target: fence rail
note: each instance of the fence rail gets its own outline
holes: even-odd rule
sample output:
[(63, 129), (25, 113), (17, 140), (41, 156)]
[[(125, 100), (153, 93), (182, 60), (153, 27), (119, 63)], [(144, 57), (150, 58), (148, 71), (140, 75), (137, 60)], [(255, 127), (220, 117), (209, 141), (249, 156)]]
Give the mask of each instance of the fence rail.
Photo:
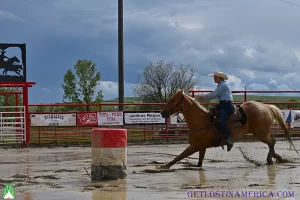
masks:
[[(102, 127), (97, 124), (86, 126), (80, 126), (78, 124), (70, 126), (30, 126), (30, 138), (29, 143), (33, 144), (56, 143), (90, 143), (91, 139), (91, 129), (95, 127)], [(127, 124), (119, 126), (101, 126), (104, 127), (118, 128), (122, 127), (128, 129), (128, 142), (141, 141), (152, 141), (165, 142), (167, 143), (173, 140), (186, 140), (188, 131), (187, 126), (180, 124), (172, 124), (168, 119), (164, 124)], [(119, 103), (110, 103), (108, 104), (104, 103), (102, 104), (57, 104), (53, 105), (49, 104), (37, 105), (30, 105), (29, 110), (31, 110), (30, 115), (45, 114), (70, 114), (74, 113), (77, 115), (84, 113), (110, 112), (118, 112), (114, 106), (119, 106)], [(139, 112), (160, 112), (160, 109), (150, 109), (154, 106), (158, 106), (162, 108), (165, 104), (161, 103), (157, 104), (143, 103), (125, 103), (121, 104), (126, 108), (127, 107), (126, 111)], [(290, 109), (291, 111), (294, 105), (300, 104), (300, 102), (264, 102), (268, 104), (285, 105), (283, 109)], [(282, 137), (285, 135), (278, 125), (274, 125), (272, 128), (271, 134), (276, 137)], [(33, 111), (32, 107), (38, 107), (36, 106), (53, 107), (60, 107), (65, 109), (56, 111), (50, 109), (37, 112)], [(289, 127), (292, 137), (300, 137), (300, 128), (291, 128), (291, 124), (287, 123)], [(215, 102), (203, 102), (202, 105), (209, 107), (215, 104)], [(93, 111), (86, 111), (80, 108), (86, 108), (87, 105)], [(234, 102), (234, 104), (240, 104), (244, 102)], [(146, 110), (148, 106), (150, 110)], [(78, 122), (78, 118), (76, 117), (76, 121)], [(143, 109), (139, 110), (141, 106)]]
[(16, 143), (22, 143), (26, 141), (26, 136), (25, 131), (26, 127), (25, 118), (25, 110), (24, 106), (5, 106), (1, 107), (0, 108), (0, 144), (6, 144), (11, 143), (9, 144)]

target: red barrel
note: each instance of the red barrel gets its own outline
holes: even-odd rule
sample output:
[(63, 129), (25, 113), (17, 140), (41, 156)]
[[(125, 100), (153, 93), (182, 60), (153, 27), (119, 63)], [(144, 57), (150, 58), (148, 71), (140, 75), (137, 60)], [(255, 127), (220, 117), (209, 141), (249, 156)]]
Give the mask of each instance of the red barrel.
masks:
[(126, 175), (127, 155), (127, 129), (121, 129), (99, 128), (93, 128), (92, 131), (92, 150), (91, 148), (92, 157), (91, 174), (92, 180), (106, 180), (121, 179), (126, 178), (127, 174)]

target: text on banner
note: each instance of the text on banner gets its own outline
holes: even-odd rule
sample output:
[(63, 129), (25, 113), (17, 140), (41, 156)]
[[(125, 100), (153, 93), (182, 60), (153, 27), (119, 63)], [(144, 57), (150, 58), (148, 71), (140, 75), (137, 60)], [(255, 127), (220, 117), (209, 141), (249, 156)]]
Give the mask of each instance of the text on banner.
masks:
[(159, 112), (124, 112), (124, 118), (125, 124), (163, 124), (165, 123), (165, 119), (163, 118)]
[(123, 112), (121, 111), (118, 111), (114, 112), (98, 112), (98, 125), (101, 126), (119, 125), (123, 125)]
[(291, 128), (298, 127), (300, 127), (300, 110), (291, 110)]
[(47, 113), (43, 114), (30, 114), (31, 126), (76, 126), (76, 114), (74, 113), (62, 114), (56, 113), (58, 114), (52, 113)]
[(97, 113), (95, 112), (88, 112), (84, 113), (77, 113), (77, 125), (80, 126), (97, 126), (98, 124)]

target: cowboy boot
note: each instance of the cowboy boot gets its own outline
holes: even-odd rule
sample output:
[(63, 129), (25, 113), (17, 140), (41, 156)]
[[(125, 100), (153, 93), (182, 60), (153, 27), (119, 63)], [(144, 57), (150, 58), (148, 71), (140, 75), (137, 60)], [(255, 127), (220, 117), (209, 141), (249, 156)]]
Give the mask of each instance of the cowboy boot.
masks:
[(232, 148), (233, 147), (233, 143), (230, 137), (229, 136), (226, 142), (227, 142), (227, 151), (229, 152)]

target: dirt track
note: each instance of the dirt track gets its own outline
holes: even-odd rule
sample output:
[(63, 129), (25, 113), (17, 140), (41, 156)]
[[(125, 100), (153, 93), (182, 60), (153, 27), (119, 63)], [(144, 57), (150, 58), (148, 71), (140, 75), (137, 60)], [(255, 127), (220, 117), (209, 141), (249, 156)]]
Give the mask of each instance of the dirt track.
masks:
[[(200, 198), (189, 198), (187, 194), (191, 195), (196, 194), (188, 191), (197, 190), (206, 191), (206, 195), (226, 190), (236, 191), (241, 190), (245, 192), (252, 190), (257, 192), (266, 191), (295, 191), (295, 196), (287, 199), (300, 199), (300, 155), (289, 149), (289, 144), (284, 141), (278, 141), (275, 148), (280, 155), (289, 160), (289, 162), (281, 164), (276, 163), (271, 166), (266, 165), (266, 158), (268, 149), (265, 144), (254, 142), (236, 144), (231, 152), (217, 148), (207, 150), (202, 169), (194, 166), (197, 162), (198, 157), (197, 153), (173, 166), (171, 170), (163, 172), (155, 169), (158, 164), (168, 162), (184, 150), (187, 144), (132, 146), (128, 146), (128, 176), (126, 180), (92, 183), (84, 168), (90, 171), (91, 151), (89, 147), (47, 148), (5, 149), (1, 149), (0, 162), (0, 184), (11, 183), (15, 186), (17, 199), (35, 200), (72, 199), (85, 199), (98, 200), (118, 199), (122, 200), (147, 199), (200, 199)], [(218, 198), (202, 198), (201, 199), (243, 199), (230, 197), (226, 198), (220, 194)], [(300, 151), (300, 141), (294, 141), (296, 148)], [(242, 152), (237, 148), (241, 146)], [(261, 199), (272, 199), (265, 197)]]

